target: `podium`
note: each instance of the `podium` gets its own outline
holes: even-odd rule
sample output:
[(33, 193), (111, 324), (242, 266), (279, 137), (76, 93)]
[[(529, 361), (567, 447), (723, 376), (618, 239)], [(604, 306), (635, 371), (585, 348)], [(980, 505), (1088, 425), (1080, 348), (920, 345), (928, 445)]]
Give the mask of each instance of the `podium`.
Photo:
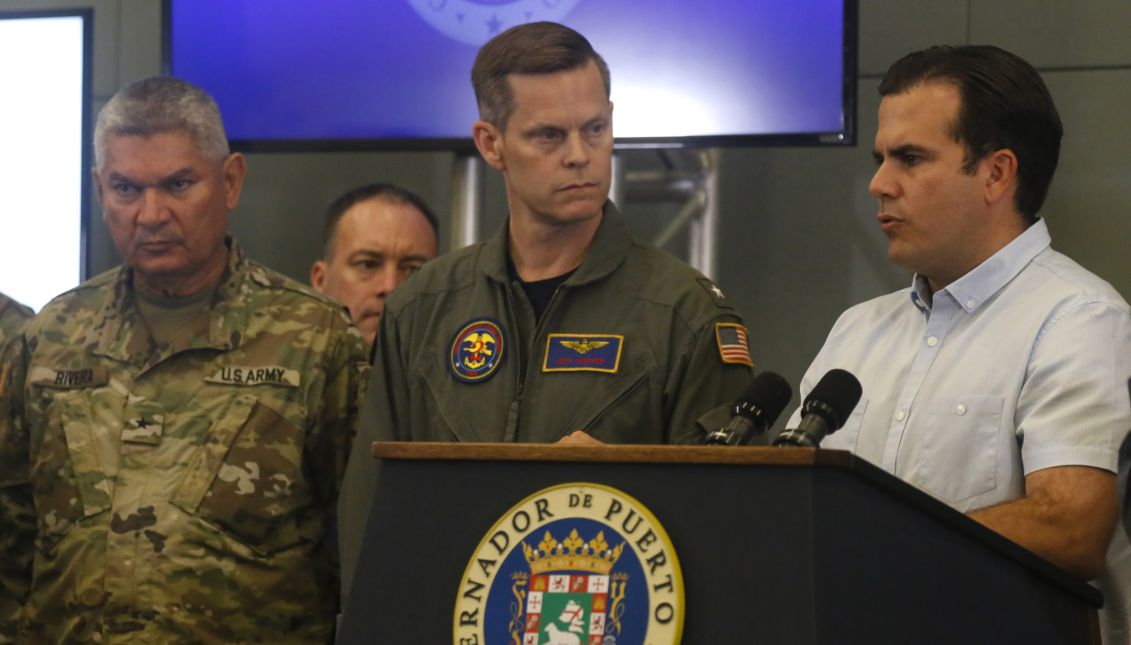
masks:
[[(340, 624), (338, 643), (454, 643), (457, 599), (467, 592), (465, 573), (474, 569), (473, 558), (493, 528), (519, 502), (541, 490), (572, 483), (594, 484), (621, 491), (646, 506), (664, 529), (677, 556), (683, 584), (682, 642), (694, 645), (725, 643), (810, 644), (1099, 643), (1096, 608), (1102, 605), (1101, 593), (923, 492), (847, 452), (820, 449), (693, 446), (616, 446), (584, 447), (531, 444), (376, 443), (373, 455), (383, 461), (362, 550)], [(487, 645), (512, 642), (508, 634), (487, 634), (485, 640), (469, 637), (463, 642)]]

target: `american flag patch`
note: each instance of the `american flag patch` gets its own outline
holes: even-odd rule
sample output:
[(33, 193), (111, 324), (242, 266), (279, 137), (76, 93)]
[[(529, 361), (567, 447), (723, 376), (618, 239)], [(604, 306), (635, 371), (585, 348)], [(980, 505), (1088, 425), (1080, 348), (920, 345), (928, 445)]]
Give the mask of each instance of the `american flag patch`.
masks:
[(750, 356), (746, 329), (744, 325), (735, 323), (716, 323), (715, 328), (717, 341), (721, 359), (723, 363), (752, 365), (752, 361)]

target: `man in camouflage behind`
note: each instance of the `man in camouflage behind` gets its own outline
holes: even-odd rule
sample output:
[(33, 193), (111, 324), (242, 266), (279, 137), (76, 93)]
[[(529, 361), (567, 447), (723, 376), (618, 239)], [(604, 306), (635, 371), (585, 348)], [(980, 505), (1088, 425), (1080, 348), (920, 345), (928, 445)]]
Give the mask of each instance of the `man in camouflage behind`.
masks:
[[(30, 309), (13, 300), (4, 294), (0, 292), (0, 349), (5, 344), (6, 340), (16, 334), (23, 323), (34, 315)], [(19, 608), (19, 603), (13, 594), (0, 585), (0, 642), (14, 639), (16, 626), (15, 616)], [(0, 525), (6, 525), (14, 520), (8, 514), (21, 510), (4, 503), (4, 499), (0, 497)], [(8, 536), (0, 533), (0, 546)]]
[(25, 321), (33, 316), (34, 312), (25, 306), (13, 300), (4, 294), (0, 292), (0, 347), (4, 344), (6, 340), (16, 333), (20, 326)]
[(249, 261), (226, 232), (227, 217), (238, 201), (245, 170), (244, 157), (230, 153), (216, 104), (200, 89), (172, 78), (149, 78), (124, 87), (103, 109), (96, 124), (94, 177), (105, 220), (126, 264), (56, 298), (7, 346), (0, 383), (0, 493), (33, 521), (0, 526), (5, 551), (0, 554), (0, 582), (23, 602), (18, 639), (22, 642), (178, 643), (183, 642), (323, 642), (329, 639), (336, 610), (337, 566), (329, 528), (356, 418), (356, 395), (365, 380), (366, 345), (341, 308), (299, 284)]

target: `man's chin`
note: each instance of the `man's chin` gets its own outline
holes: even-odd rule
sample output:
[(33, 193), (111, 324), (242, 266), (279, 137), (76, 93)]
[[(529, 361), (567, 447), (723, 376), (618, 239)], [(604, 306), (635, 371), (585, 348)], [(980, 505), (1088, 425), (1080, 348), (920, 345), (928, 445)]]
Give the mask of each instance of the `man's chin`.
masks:
[(380, 320), (380, 314), (364, 317), (355, 323), (360, 333), (365, 337), (369, 339), (371, 343), (377, 332)]

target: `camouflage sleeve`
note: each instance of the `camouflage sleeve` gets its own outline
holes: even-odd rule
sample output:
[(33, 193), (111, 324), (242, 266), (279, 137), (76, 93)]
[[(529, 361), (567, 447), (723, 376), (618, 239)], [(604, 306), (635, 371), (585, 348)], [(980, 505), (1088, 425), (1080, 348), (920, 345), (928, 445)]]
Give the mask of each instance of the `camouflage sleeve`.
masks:
[[(699, 443), (712, 428), (705, 427), (703, 420), (721, 418), (718, 413), (720, 406), (730, 406), (751, 381), (754, 369), (742, 358), (749, 359), (745, 327), (738, 316), (728, 314), (712, 320), (697, 330), (684, 354), (669, 375), (665, 390), (668, 422), (667, 435), (671, 443)], [(738, 337), (729, 336), (741, 327), (741, 347)]]
[(348, 591), (354, 567), (359, 556), (377, 480), (378, 463), (372, 456), (371, 445), (376, 441), (387, 441), (408, 438), (398, 436), (397, 428), (408, 428), (408, 420), (396, 417), (397, 410), (408, 410), (408, 385), (404, 374), (400, 338), (395, 316), (387, 311), (380, 322), (374, 350), (374, 358), (369, 387), (362, 406), (361, 420), (348, 465), (338, 509), (341, 551), (343, 600)]
[(359, 404), (368, 382), (369, 366), (367, 362), (366, 342), (352, 326), (342, 333), (335, 345), (331, 347), (326, 363), (326, 379), (321, 395), (320, 411), (315, 420), (315, 426), (309, 434), (306, 447), (311, 463), (309, 471), (313, 480), (313, 492), (317, 499), (317, 508), (326, 509), (327, 536), (319, 550), (320, 575), (330, 596), (336, 596), (340, 587), (336, 518), (335, 511), (359, 415)]
[(16, 336), (6, 346), (0, 357), (0, 643), (15, 642), (16, 619), (22, 602), (28, 591), (34, 552), (35, 518), (30, 485), (29, 440), (23, 413), (23, 387), (26, 370), (26, 345), (21, 336)]

